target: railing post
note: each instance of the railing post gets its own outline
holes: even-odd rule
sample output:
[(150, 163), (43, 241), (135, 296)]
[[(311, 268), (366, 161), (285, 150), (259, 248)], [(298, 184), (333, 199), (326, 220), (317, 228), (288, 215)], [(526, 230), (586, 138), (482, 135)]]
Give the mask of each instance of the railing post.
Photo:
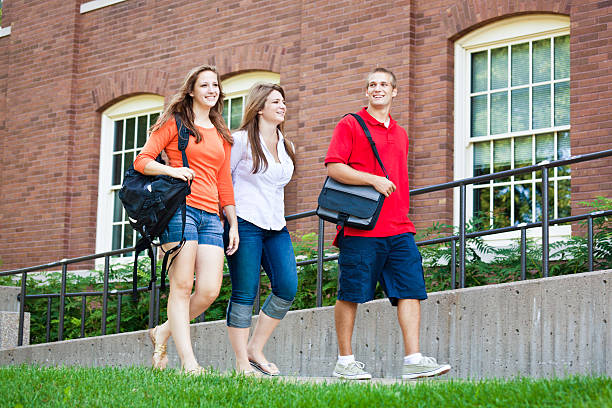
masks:
[(454, 238), (450, 240), (451, 248), (451, 289), (456, 289), (456, 239)]
[(593, 261), (593, 219), (591, 214), (590, 213), (587, 220), (588, 224), (588, 239), (587, 243), (588, 247), (588, 272), (592, 272), (594, 268)]
[(23, 271), (21, 281), (21, 291), (19, 299), (19, 313), (18, 336), (18, 346), (23, 346), (24, 319), (25, 309), (26, 289), (27, 273)]
[(324, 223), (323, 219), (319, 218), (318, 232), (317, 253), (317, 268), (316, 291), (316, 306), (321, 308), (322, 304), (322, 284), (324, 248)]
[(63, 340), (64, 322), (66, 290), (67, 264), (63, 262), (62, 266), (61, 285), (60, 293), (59, 316), (58, 342)]
[(460, 288), (465, 288), (465, 226), (466, 208), (465, 210), (466, 202), (466, 187), (463, 183), (460, 186), (460, 255)]
[(521, 228), (521, 270), (520, 279), (525, 281), (526, 277), (526, 230), (525, 228)]
[(120, 333), (121, 318), (122, 300), (122, 294), (120, 293), (118, 293), (117, 307), (117, 311), (116, 316), (117, 314), (116, 325), (116, 332), (117, 334)]
[[(160, 314), (160, 303), (161, 287), (156, 286), (156, 296), (155, 300), (156, 300), (155, 304), (154, 317), (154, 326), (156, 326), (159, 324)], [(169, 287), (168, 290), (169, 292)]]
[(549, 273), (549, 228), (548, 205), (548, 168), (544, 167), (542, 170), (542, 236), (542, 273), (543, 277), (548, 277)]
[(80, 337), (83, 338), (84, 337), (85, 321), (86, 298), (86, 297), (87, 296), (83, 295), (82, 294), (81, 311), (81, 316), (80, 333)]
[(50, 342), (50, 322), (51, 318), (50, 316), (51, 312), (52, 300), (51, 296), (47, 296), (47, 306), (46, 325), (46, 342)]
[(159, 292), (157, 285), (153, 283), (151, 288), (149, 291), (149, 316), (148, 329), (152, 328), (156, 326), (155, 322), (156, 298)]
[(101, 334), (104, 335), (106, 334), (107, 314), (108, 304), (109, 280), (110, 256), (105, 256), (104, 268), (103, 283), (103, 296), (102, 303)]
[(259, 314), (261, 307), (260, 297), (261, 285), (261, 268), (259, 271), (259, 275), (257, 287), (257, 291), (255, 300), (254, 305), (255, 303), (256, 313), (254, 314)]
[[(156, 285), (157, 287), (156, 280), (151, 280), (150, 284), (149, 297), (149, 320), (148, 327), (149, 329), (155, 327), (155, 310), (157, 290)], [(157, 249), (154, 245), (150, 250), (152, 251), (150, 270), (151, 277), (156, 277), (156, 267)]]

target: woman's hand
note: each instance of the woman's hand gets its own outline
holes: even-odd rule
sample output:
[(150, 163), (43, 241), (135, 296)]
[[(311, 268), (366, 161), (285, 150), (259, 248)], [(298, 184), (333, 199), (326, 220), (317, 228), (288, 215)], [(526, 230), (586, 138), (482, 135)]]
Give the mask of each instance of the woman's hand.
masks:
[(235, 253), (238, 248), (239, 244), (239, 237), (237, 225), (233, 224), (235, 225), (230, 226), (229, 233), (229, 240), (228, 245), (226, 249), (226, 253), (227, 255), (231, 255)]
[(189, 181), (194, 179), (195, 175), (195, 171), (189, 168), (185, 167), (169, 167), (168, 171), (168, 175), (174, 178), (180, 179), (185, 181)]
[(230, 227), (229, 230), (229, 240), (228, 245), (226, 249), (226, 254), (230, 255), (234, 254), (237, 250), (239, 245), (239, 241), (238, 224), (235, 207), (234, 205), (228, 205), (223, 207), (223, 210), (225, 214), (226, 222), (228, 222)]

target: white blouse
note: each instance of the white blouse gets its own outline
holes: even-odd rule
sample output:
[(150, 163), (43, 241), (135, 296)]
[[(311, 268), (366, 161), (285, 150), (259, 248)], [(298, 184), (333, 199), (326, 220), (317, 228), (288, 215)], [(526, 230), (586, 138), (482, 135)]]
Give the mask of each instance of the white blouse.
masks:
[(242, 130), (233, 133), (234, 142), (231, 151), (231, 169), (235, 199), (237, 216), (263, 229), (270, 230), (281, 230), (286, 224), (284, 216), (284, 187), (291, 179), (294, 169), (294, 165), (285, 149), (282, 133), (277, 144), (277, 150), (280, 163), (276, 162), (273, 156), (266, 146), (261, 135), (260, 140), (268, 165), (267, 170), (260, 169), (259, 173), (252, 174), (253, 163), (251, 149), (246, 131)]

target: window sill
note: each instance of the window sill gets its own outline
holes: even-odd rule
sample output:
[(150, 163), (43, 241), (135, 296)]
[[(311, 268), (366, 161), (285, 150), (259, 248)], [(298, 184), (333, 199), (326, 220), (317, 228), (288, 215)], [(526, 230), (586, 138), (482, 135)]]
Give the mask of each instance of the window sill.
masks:
[(80, 9), (80, 13), (82, 14), (109, 6), (118, 3), (123, 2), (128, 0), (94, 0), (81, 4)]
[(11, 33), (11, 26), (7, 26), (9, 27), (0, 27), (0, 37), (4, 37), (10, 35)]

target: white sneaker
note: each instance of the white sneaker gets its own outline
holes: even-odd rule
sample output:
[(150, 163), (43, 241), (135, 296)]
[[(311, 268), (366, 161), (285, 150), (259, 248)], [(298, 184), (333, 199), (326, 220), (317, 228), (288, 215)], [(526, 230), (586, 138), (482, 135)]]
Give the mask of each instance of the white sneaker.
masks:
[(451, 367), (449, 364), (438, 364), (435, 358), (423, 356), (417, 364), (403, 364), (403, 372), (402, 379), (414, 379), (418, 378), (435, 376), (444, 374), (450, 371)]
[(371, 374), (364, 370), (365, 364), (356, 360), (345, 365), (343, 364), (337, 363), (333, 372), (333, 376), (340, 378), (354, 380), (368, 380), (372, 378)]

